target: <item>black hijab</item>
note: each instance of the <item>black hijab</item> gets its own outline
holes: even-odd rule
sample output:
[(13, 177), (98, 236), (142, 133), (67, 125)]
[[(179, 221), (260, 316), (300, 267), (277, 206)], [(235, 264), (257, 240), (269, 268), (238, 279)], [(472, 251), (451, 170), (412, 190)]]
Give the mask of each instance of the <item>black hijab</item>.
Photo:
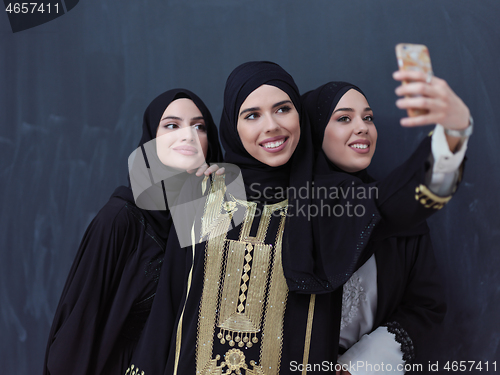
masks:
[[(312, 110), (309, 114), (310, 118), (312, 135), (315, 151), (317, 155), (315, 171), (322, 173), (327, 173), (335, 171), (347, 173), (330, 161), (326, 156), (322, 149), (322, 145), (325, 131), (334, 110), (338, 103), (345, 93), (352, 89), (356, 90), (366, 97), (366, 96), (360, 88), (350, 83), (338, 81), (339, 82), (330, 82), (321, 86), (317, 90), (310, 91), (303, 95), (302, 98), (307, 110)], [(363, 170), (350, 174), (359, 178), (364, 182), (372, 182), (375, 180), (370, 177), (365, 168)], [(314, 110), (311, 109), (314, 105)]]
[[(164, 165), (159, 159), (156, 152), (156, 142), (150, 142), (156, 139), (156, 134), (162, 115), (169, 104), (178, 99), (185, 98), (192, 100), (203, 115), (207, 132), (208, 148), (206, 160), (208, 164), (222, 161), (222, 153), (218, 138), (218, 131), (210, 112), (203, 102), (197, 95), (186, 89), (172, 89), (161, 94), (152, 101), (146, 109), (143, 117), (142, 134), (138, 147), (129, 160), (129, 187), (122, 186), (116, 189), (113, 195), (137, 204), (148, 222), (159, 237), (165, 242), (168, 236), (172, 220), (167, 201), (167, 191), (179, 190), (187, 177), (187, 173), (180, 173)], [(168, 183), (164, 182), (168, 177)], [(130, 188), (134, 186), (134, 191)]]
[(304, 165), (312, 165), (313, 150), (307, 136), (309, 132), (308, 124), (301, 120), (301, 137), (293, 156), (285, 165), (277, 167), (271, 167), (255, 159), (245, 150), (237, 130), (238, 114), (241, 106), (250, 93), (262, 85), (272, 85), (287, 93), (302, 119), (300, 96), (298, 89), (292, 77), (278, 65), (274, 63), (262, 61), (263, 62), (247, 62), (234, 69), (227, 81), (224, 94), (224, 106), (220, 124), (221, 142), (225, 150), (224, 161), (238, 166), (241, 170), (247, 194), (250, 200), (257, 200), (271, 204), (285, 199), (283, 192), (290, 186), (297, 184), (302, 185), (307, 176), (302, 176), (292, 171)]
[[(299, 192), (308, 192), (311, 186), (314, 154), (308, 119), (300, 100), (299, 91), (293, 79), (283, 68), (272, 62), (261, 61), (244, 63), (235, 69), (228, 78), (224, 95), (224, 107), (220, 126), (221, 140), (226, 151), (225, 162), (236, 164), (241, 169), (248, 195), (252, 201), (252, 193), (248, 193), (248, 187), (253, 185), (252, 192), (256, 191), (255, 184), (262, 190), (271, 187), (279, 187), (287, 191), (288, 200), (287, 219), (283, 238), (282, 257), (283, 267), (289, 290), (302, 293), (313, 293), (329, 291), (328, 282), (321, 269), (316, 266), (311, 222), (307, 213), (311, 203), (310, 193), (303, 194)], [(250, 93), (264, 84), (274, 86), (286, 92), (299, 113), (301, 134), (297, 147), (289, 162), (279, 167), (271, 167), (255, 159), (245, 150), (237, 131), (237, 118), (240, 107)], [(273, 200), (266, 199), (267, 204), (284, 199), (279, 195)]]
[(152, 101), (145, 111), (143, 118), (143, 132), (139, 146), (140, 147), (151, 140), (156, 138), (156, 134), (159, 123), (164, 112), (168, 105), (175, 100), (183, 98), (191, 99), (201, 112), (203, 116), (207, 130), (208, 146), (208, 151), (206, 159), (208, 163), (212, 163), (222, 160), (222, 154), (218, 139), (218, 135), (217, 128), (208, 109), (204, 103), (197, 95), (190, 91), (185, 89), (172, 89), (161, 94)]
[(413, 168), (408, 168), (408, 173), (392, 173), (381, 184), (373, 179), (368, 173), (366, 169), (353, 173), (346, 172), (330, 161), (322, 149), (325, 130), (336, 106), (345, 93), (353, 89), (366, 96), (360, 88), (351, 83), (340, 82), (330, 82), (302, 95), (302, 101), (310, 120), (316, 154), (316, 161), (314, 171), (315, 188), (322, 188), (337, 187), (340, 196), (333, 198), (316, 196), (312, 204), (320, 207), (325, 204), (334, 207), (338, 205), (345, 208), (348, 203), (352, 207), (363, 206), (363, 215), (318, 217), (313, 217), (314, 239), (318, 262), (322, 267), (330, 284), (328, 288), (335, 288), (346, 282), (355, 270), (361, 266), (373, 253), (375, 247), (368, 240), (379, 240), (392, 235), (404, 236), (421, 234), (429, 232), (425, 222), (413, 228), (406, 228), (395, 230), (384, 222), (378, 208), (405, 184), (413, 172)]
[[(236, 68), (228, 78), (224, 96), (224, 105), (220, 128), (222, 142), (226, 151), (226, 162), (235, 164), (240, 168), (247, 187), (256, 182), (261, 183), (263, 188), (270, 186), (282, 186), (297, 190), (303, 187), (309, 188), (312, 181), (314, 155), (309, 123), (300, 101), (299, 92), (291, 76), (278, 65), (270, 62), (248, 62)], [(185, 299), (189, 295), (200, 295), (203, 284), (204, 275), (205, 243), (197, 244), (193, 253), (193, 248), (182, 249), (177, 240), (175, 228), (171, 227), (157, 292), (149, 318), (131, 362), (139, 372), (144, 370), (146, 374), (171, 374), (174, 366), (176, 353), (176, 333), (182, 332), (182, 348), (187, 356), (195, 355), (197, 330), (196, 317), (192, 317), (193, 311), (197, 314), (200, 301), (193, 297)], [(287, 93), (299, 113), (301, 134), (297, 147), (290, 160), (285, 166), (271, 167), (256, 160), (245, 150), (237, 131), (237, 115), (241, 105), (248, 95), (263, 84), (275, 86)], [(307, 211), (312, 197), (289, 193), (286, 224), (283, 236), (282, 263), (289, 290), (301, 293), (326, 293), (334, 290), (321, 264), (322, 257), (318, 258), (314, 252), (312, 223), (307, 216), (297, 210), (297, 206)], [(181, 331), (177, 325), (183, 316)], [(231, 176), (226, 175), (226, 185)], [(271, 197), (272, 200), (283, 198)], [(191, 312), (184, 316), (185, 311)]]

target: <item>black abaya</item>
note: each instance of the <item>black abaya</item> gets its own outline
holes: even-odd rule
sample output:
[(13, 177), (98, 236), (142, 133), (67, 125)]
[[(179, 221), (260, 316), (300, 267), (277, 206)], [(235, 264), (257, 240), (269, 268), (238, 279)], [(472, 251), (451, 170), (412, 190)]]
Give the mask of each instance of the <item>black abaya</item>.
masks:
[[(79, 375), (90, 374), (123, 375), (151, 310), (162, 267), (169, 268), (168, 272), (182, 279), (185, 273), (183, 265), (184, 258), (176, 259), (174, 263), (165, 261), (165, 249), (172, 222), (167, 203), (163, 202), (164, 210), (148, 210), (139, 208), (130, 187), (121, 186), (117, 188), (110, 199), (90, 224), (81, 243), (67, 280), (55, 315), (48, 342), (43, 373), (47, 375)], [(217, 135), (217, 129), (207, 108), (196, 95), (186, 89), (174, 89), (161, 94), (150, 104), (144, 114), (143, 132), (139, 147), (154, 140), (161, 117), (166, 107), (177, 98), (190, 98), (200, 110), (205, 121), (209, 145), (207, 162), (221, 161), (221, 152)], [(165, 185), (163, 181), (145, 188), (143, 196), (159, 194), (162, 200), (165, 196)], [(153, 160), (155, 153), (150, 153), (142, 171), (146, 176), (152, 163), (160, 164), (159, 160)], [(181, 301), (182, 290), (172, 292), (172, 301)]]

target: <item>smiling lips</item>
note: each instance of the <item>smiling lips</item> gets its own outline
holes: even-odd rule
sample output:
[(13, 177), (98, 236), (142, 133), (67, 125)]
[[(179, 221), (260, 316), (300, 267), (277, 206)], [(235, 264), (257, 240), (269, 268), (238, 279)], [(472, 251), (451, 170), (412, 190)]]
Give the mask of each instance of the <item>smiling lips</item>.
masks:
[(263, 141), (260, 145), (265, 151), (273, 153), (278, 152), (284, 149), (287, 143), (288, 139), (288, 137), (282, 136), (279, 136), (275, 137), (269, 138)]
[(370, 141), (369, 141), (365, 139), (359, 139), (347, 145), (352, 149), (352, 150), (358, 153), (364, 154), (369, 152), (370, 150)]
[(173, 150), (183, 155), (190, 156), (195, 155), (199, 152), (198, 151), (195, 147), (184, 145), (186, 146), (180, 146), (173, 148)]

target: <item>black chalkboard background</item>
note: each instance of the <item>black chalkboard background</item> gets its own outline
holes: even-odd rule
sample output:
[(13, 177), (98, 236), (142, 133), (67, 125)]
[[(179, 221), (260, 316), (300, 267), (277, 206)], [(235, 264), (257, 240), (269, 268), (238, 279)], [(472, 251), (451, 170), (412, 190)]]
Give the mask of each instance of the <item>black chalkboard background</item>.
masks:
[(270, 60), (279, 63), (294, 76), (302, 93), (330, 80), (347, 80), (362, 86), (375, 112), (380, 144), (370, 172), (380, 178), (406, 158), (431, 128), (403, 129), (397, 123), (403, 112), (396, 108), (392, 73), (397, 67), (393, 47), (400, 42), (422, 43), (428, 45), (436, 75), (445, 79), (469, 106), (477, 125), (470, 141), (464, 182), (448, 206), (429, 220), (437, 256), (446, 284), (449, 311), (443, 328), (436, 333), (440, 339), (429, 343), (428, 359), (443, 366), (446, 361), (488, 361), (500, 367), (500, 196), (500, 25), (500, 3), (496, 0), (421, 0), (417, 1), (387, 0), (188, 0), (83, 0), (69, 13), (41, 26), (13, 34), (6, 14), (0, 16), (0, 370), (6, 374), (25, 375), (40, 374), (48, 332), (69, 268), (87, 225), (117, 186), (126, 183), (128, 157), (138, 143), (144, 109), (157, 94), (174, 87), (185, 87), (199, 94), (211, 109), (215, 119), (220, 118), (225, 80), (235, 66), (249, 60)]

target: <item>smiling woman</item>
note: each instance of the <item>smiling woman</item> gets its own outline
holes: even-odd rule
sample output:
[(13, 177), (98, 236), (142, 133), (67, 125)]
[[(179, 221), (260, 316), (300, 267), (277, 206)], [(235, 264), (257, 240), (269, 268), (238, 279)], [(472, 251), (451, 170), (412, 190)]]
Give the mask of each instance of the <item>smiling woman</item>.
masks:
[(300, 123), (298, 112), (287, 94), (275, 86), (267, 85), (262, 85), (250, 94), (243, 103), (238, 118), (237, 129), (244, 147), (249, 154), (259, 161), (270, 166), (279, 166), (284, 164), (291, 158), (300, 138)]
[(373, 112), (369, 106), (364, 95), (355, 89), (351, 89), (344, 94), (338, 103), (326, 127), (322, 146), (325, 153), (331, 161), (347, 172), (355, 172), (366, 168), (370, 163), (375, 151), (378, 133), (373, 121)]
[(61, 297), (53, 322), (48, 342), (43, 373), (49, 375), (83, 375), (90, 374), (123, 375), (150, 312), (156, 291), (172, 221), (171, 209), (166, 199), (169, 192), (180, 189), (188, 175), (185, 170), (199, 168), (196, 173), (208, 175), (216, 169), (216, 165), (209, 166), (204, 162), (215, 162), (221, 160), (221, 153), (217, 135), (217, 129), (206, 106), (194, 93), (184, 89), (177, 89), (165, 92), (152, 101), (144, 113), (142, 137), (138, 148), (129, 159), (129, 180), (132, 187), (120, 186), (90, 224), (80, 245)]
[[(228, 186), (234, 180), (233, 171), (212, 179), (204, 191), (205, 204), (199, 205), (201, 216), (189, 225), (195, 245), (184, 249), (170, 235), (156, 297), (149, 318), (126, 374), (234, 374), (274, 375), (291, 373), (293, 363), (309, 368), (308, 364), (337, 363), (342, 302), (342, 285), (374, 250), (367, 243), (383, 214), (387, 213), (407, 229), (428, 230), (417, 225), (436, 210), (414, 200), (416, 183), (424, 182), (424, 167), (429, 155), (429, 143), (415, 156), (408, 172), (396, 175), (389, 194), (380, 199), (369, 194), (357, 194), (364, 181), (356, 176), (330, 181), (328, 176), (313, 175), (314, 152), (308, 118), (293, 78), (278, 65), (270, 62), (247, 62), (236, 68), (226, 82), (220, 128), (222, 143), (226, 151), (225, 162), (236, 165), (241, 172), (247, 198), (235, 197)], [(338, 142), (348, 165), (352, 162), (367, 164), (372, 156), (358, 152), (370, 143), (369, 153), (374, 151), (375, 139), (367, 136), (367, 123), (372, 120), (366, 112), (367, 103), (360, 108), (356, 103), (346, 102), (340, 125), (351, 129), (351, 136), (343, 135)], [(331, 194), (323, 199), (329, 209), (356, 202), (361, 204), (356, 214), (310, 217), (309, 213), (322, 198), (311, 195), (312, 182), (317, 183), (314, 187), (338, 187), (342, 194)], [(402, 198), (411, 203), (409, 207), (400, 204)], [(317, 371), (331, 374), (331, 367)], [(363, 121), (359, 122), (359, 112), (363, 112)], [(315, 140), (322, 145), (322, 135)]]
[[(338, 359), (337, 374), (348, 375), (353, 368), (351, 364), (366, 363), (372, 366), (389, 365), (395, 374), (404, 374), (404, 365), (419, 360), (419, 355), (432, 338), (432, 330), (442, 322), (446, 309), (442, 288), (427, 225), (424, 223), (417, 227), (404, 227), (399, 231), (392, 231), (398, 236), (388, 236), (376, 231), (384, 226), (390, 230), (390, 218), (386, 218), (386, 222), (377, 228), (366, 246), (373, 255), (359, 263), (361, 266), (343, 286), (341, 325), (339, 345), (342, 354)], [(402, 171), (396, 171), (388, 177), (389, 183), (378, 184), (365, 170), (370, 164), (376, 147), (377, 135), (373, 113), (364, 94), (357, 86), (344, 82), (330, 82), (303, 96), (309, 113), (318, 154), (317, 172), (330, 177), (328, 181), (358, 181), (359, 188), (372, 186), (379, 188), (380, 198), (398, 194), (394, 188), (395, 182), (403, 177)], [(432, 183), (432, 180), (443, 181), (435, 176), (432, 167), (427, 175), (435, 177), (425, 179), (432, 189), (451, 192), (455, 188), (458, 166), (463, 158), (463, 151), (454, 156), (456, 168), (451, 168), (449, 182), (445, 184)], [(419, 201), (407, 201), (396, 198), (402, 207), (419, 205)], [(354, 367), (355, 373), (366, 374), (368, 369)], [(433, 148), (431, 160), (439, 158)], [(408, 161), (405, 170), (414, 169)], [(444, 137), (440, 141), (448, 148)], [(429, 143), (430, 139), (426, 139), (422, 144)], [(391, 213), (398, 219), (402, 216)], [(422, 155), (425, 162), (425, 150)], [(412, 158), (418, 159), (417, 153)]]
[[(287, 200), (281, 193), (289, 186), (299, 188), (311, 181), (313, 157), (307, 118), (303, 114), (298, 90), (291, 76), (278, 65), (268, 62), (249, 62), (237, 67), (228, 78), (224, 95), (224, 105), (220, 128), (222, 141), (226, 151), (225, 162), (235, 164), (240, 168), (248, 199), (238, 199), (227, 188), (233, 177), (230, 173), (215, 177), (210, 188), (200, 225), (201, 230), (193, 234), (207, 240), (187, 252), (175, 247), (167, 248), (167, 255), (189, 257), (180, 264), (188, 264), (184, 276), (179, 277), (169, 272), (170, 267), (163, 267), (157, 297), (143, 335), (130, 365), (128, 373), (161, 374), (271, 374), (288, 373), (288, 363), (293, 358), (303, 358), (304, 347), (291, 342), (307, 342), (306, 327), (310, 296), (289, 293), (285, 276), (286, 265), (282, 264), (282, 251), (285, 226), (289, 231), (309, 230), (302, 223), (307, 218), (287, 218), (289, 201), (303, 205), (301, 196)], [(183, 304), (178, 308), (171, 294), (182, 295)], [(236, 214), (244, 219), (242, 224), (232, 227)], [(258, 199), (251, 193), (251, 186), (259, 191)], [(167, 263), (176, 265), (180, 262), (173, 259)], [(295, 252), (301, 252), (300, 245), (296, 243)], [(284, 334), (291, 340), (283, 340)]]
[(163, 164), (178, 170), (190, 170), (198, 168), (205, 163), (205, 156), (208, 150), (208, 143), (206, 131), (205, 121), (201, 112), (191, 99), (181, 98), (172, 102), (165, 110), (160, 121), (156, 135), (157, 153), (159, 158)]

